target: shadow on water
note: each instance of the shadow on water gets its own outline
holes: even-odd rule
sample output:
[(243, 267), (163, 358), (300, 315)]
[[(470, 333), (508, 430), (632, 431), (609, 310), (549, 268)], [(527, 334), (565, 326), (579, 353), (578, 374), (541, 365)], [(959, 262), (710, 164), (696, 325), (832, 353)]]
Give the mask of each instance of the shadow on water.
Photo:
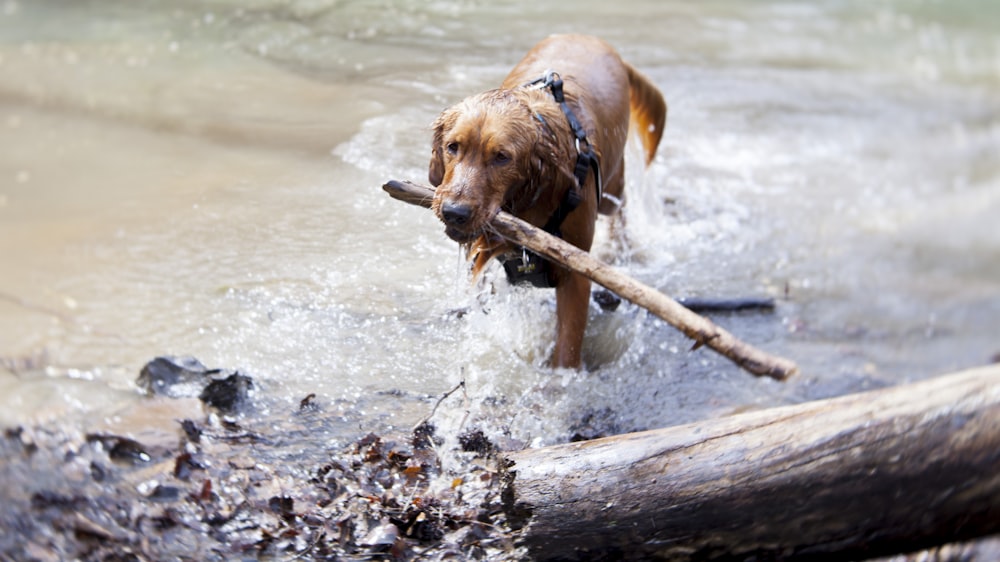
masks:
[[(988, 362), (1000, 351), (1000, 237), (992, 219), (1000, 210), (1000, 46), (994, 37), (1000, 15), (986, 2), (791, 5), (783, 3), (580, 2), (556, 10), (531, 2), (218, 2), (5, 2), (0, 9), (0, 248), (0, 411), (4, 425), (53, 423), (78, 428), (124, 416), (141, 429), (143, 401), (132, 382), (144, 363), (159, 354), (189, 355), (252, 374), (274, 412), (315, 394), (350, 410), (353, 423), (329, 428), (331, 439), (349, 441), (370, 428), (406, 429), (429, 412), (437, 396), (465, 380), (465, 394), (444, 401), (436, 419), (442, 429), (479, 428), (496, 441), (519, 447), (671, 425), (741, 411), (892, 385)], [(552, 293), (509, 287), (495, 270), (479, 286), (469, 283), (461, 254), (429, 213), (388, 199), (379, 188), (386, 179), (425, 179), (430, 124), (442, 107), (495, 84), (530, 45), (549, 32), (578, 31), (603, 35), (662, 89), (670, 106), (667, 131), (655, 162), (644, 172), (630, 161), (629, 252), (596, 251), (641, 280), (674, 296), (772, 296), (778, 303), (774, 314), (723, 314), (715, 320), (740, 338), (800, 362), (804, 374), (786, 383), (755, 379), (706, 350), (692, 352), (685, 338), (632, 304), (608, 313), (593, 305), (587, 341), (589, 372), (553, 372), (545, 366), (554, 321)]]

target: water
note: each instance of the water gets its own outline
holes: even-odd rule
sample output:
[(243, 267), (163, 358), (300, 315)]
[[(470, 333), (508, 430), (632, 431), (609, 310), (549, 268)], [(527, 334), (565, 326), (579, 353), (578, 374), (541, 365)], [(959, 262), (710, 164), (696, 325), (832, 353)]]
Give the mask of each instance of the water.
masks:
[[(255, 377), (268, 400), (295, 402), (313, 391), (363, 420), (404, 427), (430, 412), (434, 398), (466, 380), (466, 392), (453, 394), (436, 413), (441, 425), (480, 425), (492, 436), (535, 445), (565, 441), (569, 435), (643, 429), (906, 382), (988, 362), (1000, 348), (1000, 94), (1000, 10), (992, 2), (737, 2), (585, 1), (551, 7), (539, 2), (135, 1), (71, 2), (6, 0), (0, 11), (0, 423), (82, 426), (109, 419), (140, 404), (133, 382), (144, 362), (160, 354), (194, 355), (210, 366), (237, 368)], [(605, 314), (594, 308), (587, 340), (589, 373), (552, 372), (543, 365), (553, 337), (552, 293), (509, 288), (495, 270), (485, 285), (470, 285), (460, 253), (430, 212), (390, 200), (379, 188), (386, 179), (425, 180), (431, 123), (439, 110), (471, 93), (495, 86), (526, 49), (549, 32), (588, 32), (605, 37), (662, 89), (671, 109), (660, 153), (647, 171), (630, 162), (629, 254), (597, 253), (672, 296), (776, 296), (776, 314), (723, 316), (715, 319), (742, 339), (800, 362), (804, 373), (785, 383), (755, 379), (706, 350), (689, 352), (690, 342), (633, 305)]]

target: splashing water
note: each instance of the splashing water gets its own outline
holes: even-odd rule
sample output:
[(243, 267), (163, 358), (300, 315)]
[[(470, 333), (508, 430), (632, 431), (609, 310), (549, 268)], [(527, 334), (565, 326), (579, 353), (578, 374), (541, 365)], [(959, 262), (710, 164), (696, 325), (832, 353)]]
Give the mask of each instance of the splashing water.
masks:
[[(567, 14), (538, 3), (465, 3), (215, 2), (138, 7), (127, 1), (77, 7), (41, 0), (9, 3), (0, 18), (0, 134), (6, 147), (0, 171), (0, 254), (6, 267), (0, 279), (0, 421), (6, 424), (108, 415), (137, 400), (132, 381), (145, 361), (160, 354), (193, 354), (209, 365), (239, 368), (257, 377), (266, 395), (292, 404), (313, 391), (365, 417), (403, 427), (425, 416), (435, 398), (465, 380), (466, 392), (448, 398), (434, 420), (444, 427), (481, 427), (498, 440), (531, 445), (668, 425), (744, 410), (884, 386), (982, 363), (994, 356), (1000, 311), (1000, 240), (991, 218), (999, 212), (1000, 62), (994, 5), (984, 2), (787, 5), (783, 3), (584, 2)], [(750, 343), (798, 360), (805, 374), (787, 383), (753, 379), (705, 349), (690, 353), (690, 341), (631, 304), (608, 313), (593, 305), (586, 341), (589, 372), (553, 372), (543, 364), (553, 344), (553, 293), (509, 287), (495, 268), (481, 285), (470, 284), (463, 259), (431, 213), (392, 201), (378, 189), (386, 179), (425, 179), (431, 123), (441, 108), (496, 84), (535, 40), (558, 31), (586, 31), (605, 37), (662, 89), (671, 109), (659, 154), (646, 170), (634, 145), (628, 153), (624, 245), (604, 218), (596, 254), (671, 296), (772, 296), (779, 300), (775, 315), (729, 315), (715, 320)]]

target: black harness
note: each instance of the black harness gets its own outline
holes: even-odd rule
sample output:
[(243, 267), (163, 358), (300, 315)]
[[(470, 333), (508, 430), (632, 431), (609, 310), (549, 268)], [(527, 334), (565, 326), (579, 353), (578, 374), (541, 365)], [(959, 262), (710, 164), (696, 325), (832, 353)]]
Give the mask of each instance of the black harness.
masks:
[[(575, 139), (577, 158), (574, 171), (577, 186), (567, 190), (558, 206), (542, 228), (548, 233), (561, 238), (561, 226), (566, 218), (582, 201), (582, 190), (591, 169), (594, 173), (597, 202), (601, 201), (602, 187), (599, 160), (588, 141), (585, 130), (564, 98), (562, 78), (550, 69), (542, 77), (521, 86), (525, 88), (549, 89), (554, 99), (558, 103), (570, 126)], [(499, 257), (504, 268), (509, 282), (513, 284), (528, 284), (538, 287), (553, 287), (554, 283), (548, 261), (530, 250), (522, 247), (518, 250)], [(535, 117), (547, 127), (543, 118), (536, 113)]]

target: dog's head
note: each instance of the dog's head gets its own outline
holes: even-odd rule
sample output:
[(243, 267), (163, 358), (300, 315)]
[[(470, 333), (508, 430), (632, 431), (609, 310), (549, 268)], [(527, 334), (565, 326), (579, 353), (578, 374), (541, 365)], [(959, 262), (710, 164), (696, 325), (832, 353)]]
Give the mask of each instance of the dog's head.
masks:
[(501, 208), (514, 213), (536, 204), (548, 205), (553, 198), (544, 195), (543, 191), (556, 189), (554, 174), (567, 174), (552, 162), (566, 160), (558, 154), (565, 150), (556, 143), (557, 134), (548, 125), (548, 121), (559, 121), (558, 117), (546, 118), (545, 114), (551, 114), (553, 104), (537, 104), (527, 91), (500, 89), (472, 96), (444, 111), (435, 122), (429, 173), (430, 183), (436, 187), (432, 209), (445, 225), (446, 234), (455, 241), (467, 243), (484, 234), (488, 224)]

